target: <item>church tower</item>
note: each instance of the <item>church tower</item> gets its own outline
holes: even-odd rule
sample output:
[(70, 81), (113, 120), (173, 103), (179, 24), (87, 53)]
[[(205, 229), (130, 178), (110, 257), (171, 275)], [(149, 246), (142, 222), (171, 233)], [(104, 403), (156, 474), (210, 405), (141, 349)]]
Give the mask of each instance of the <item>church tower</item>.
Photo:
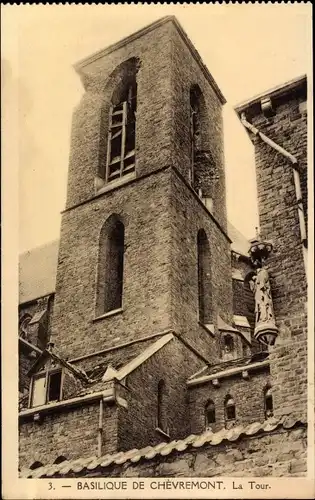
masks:
[(188, 436), (192, 431), (186, 380), (208, 364), (222, 362), (223, 333), (232, 332), (238, 347), (243, 350), (241, 335), (234, 327), (231, 258), (231, 241), (227, 234), (223, 140), (222, 107), (225, 101), (218, 87), (176, 19), (166, 17), (75, 65), (85, 90), (73, 118), (66, 207), (62, 215), (61, 231), (50, 342), (29, 373), (31, 383), (28, 407), (20, 412), (20, 458), (23, 465), (110, 453)]
[(225, 101), (219, 89), (191, 43), (174, 17), (166, 17), (108, 48), (78, 63), (76, 68), (86, 91), (74, 113), (66, 208), (63, 214), (56, 288), (56, 298), (52, 333), (53, 341), (63, 355), (77, 357), (102, 349), (172, 329), (208, 358), (217, 354), (213, 339), (219, 314), (226, 322), (231, 321), (232, 305), (230, 242), (227, 233), (224, 166), (223, 161), (222, 105)]

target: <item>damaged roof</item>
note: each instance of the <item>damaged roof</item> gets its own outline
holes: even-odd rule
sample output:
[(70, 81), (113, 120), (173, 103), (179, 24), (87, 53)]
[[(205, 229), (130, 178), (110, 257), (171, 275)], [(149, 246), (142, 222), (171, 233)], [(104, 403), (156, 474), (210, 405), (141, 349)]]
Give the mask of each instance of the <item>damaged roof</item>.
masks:
[(196, 380), (201, 377), (209, 376), (218, 373), (223, 373), (231, 369), (241, 367), (246, 367), (250, 368), (253, 364), (257, 369), (259, 363), (265, 362), (268, 358), (269, 353), (266, 351), (262, 351), (251, 355), (252, 356), (244, 357), (223, 362), (207, 366), (203, 370), (199, 370), (196, 374), (192, 375), (188, 380)]
[(199, 435), (191, 435), (182, 440), (174, 440), (168, 443), (164, 442), (160, 443), (155, 446), (148, 446), (144, 448), (109, 454), (99, 457), (80, 458), (75, 460), (65, 461), (59, 464), (52, 464), (43, 466), (33, 470), (29, 469), (25, 469), (20, 472), (20, 477), (25, 478), (35, 478), (73, 476), (79, 475), (79, 477), (96, 472), (101, 473), (103, 477), (107, 476), (107, 469), (115, 465), (133, 464), (143, 460), (151, 460), (160, 455), (164, 457), (176, 452), (180, 453), (200, 448), (206, 445), (216, 446), (224, 442), (234, 442), (243, 437), (249, 437), (271, 432), (281, 428), (286, 430), (299, 426), (306, 426), (307, 420), (302, 417), (298, 420), (290, 415), (280, 418), (271, 418), (263, 422), (257, 422), (247, 425), (240, 425), (228, 430), (224, 428), (217, 432), (207, 431)]

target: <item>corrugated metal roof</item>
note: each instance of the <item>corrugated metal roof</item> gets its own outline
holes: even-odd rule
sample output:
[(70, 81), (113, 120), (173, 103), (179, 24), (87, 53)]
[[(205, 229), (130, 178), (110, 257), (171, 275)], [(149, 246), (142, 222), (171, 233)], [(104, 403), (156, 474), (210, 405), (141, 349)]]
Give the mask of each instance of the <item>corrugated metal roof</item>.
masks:
[[(48, 243), (25, 252), (20, 255), (19, 264), (19, 303), (22, 304), (34, 300), (38, 298), (55, 292), (57, 265), (59, 244), (59, 240), (55, 240)], [(232, 242), (231, 247), (234, 252), (248, 256), (248, 250), (250, 245), (248, 240), (228, 221), (228, 234)]]
[[(28, 469), (21, 470), (20, 477), (27, 478), (60, 477), (69, 474), (80, 474), (81, 477), (92, 471), (101, 470), (113, 465), (121, 465), (128, 462), (132, 463), (136, 463), (142, 460), (150, 460), (159, 455), (163, 456), (167, 456), (174, 452), (182, 452), (188, 450), (193, 450), (206, 445), (216, 446), (224, 441), (229, 442), (234, 442), (244, 436), (252, 436), (264, 433), (272, 432), (278, 428), (289, 429), (299, 425), (307, 425), (307, 420), (303, 418), (299, 420), (289, 415), (281, 418), (270, 418), (262, 423), (257, 422), (247, 425), (237, 426), (231, 429), (223, 429), (217, 432), (206, 431), (199, 435), (191, 435), (182, 440), (175, 440), (168, 443), (164, 442), (154, 446), (148, 446), (139, 450), (134, 449), (124, 452), (120, 452), (113, 454), (109, 454), (99, 457), (80, 458), (75, 460), (66, 461), (59, 464), (47, 465), (34, 470)], [(106, 469), (101, 473), (106, 478)]]

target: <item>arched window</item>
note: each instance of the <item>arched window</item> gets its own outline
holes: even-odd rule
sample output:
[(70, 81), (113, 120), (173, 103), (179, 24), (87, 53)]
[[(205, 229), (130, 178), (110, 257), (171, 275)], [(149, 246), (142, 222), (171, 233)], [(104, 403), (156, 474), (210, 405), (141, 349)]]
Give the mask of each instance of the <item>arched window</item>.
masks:
[(40, 467), (43, 467), (43, 464), (41, 462), (37, 461), (35, 461), (30, 467), (31, 470), (34, 470)]
[(225, 419), (227, 422), (232, 421), (234, 421), (236, 417), (236, 411), (234, 399), (229, 395), (227, 395), (225, 399), (224, 408), (225, 406)]
[(198, 152), (200, 148), (200, 97), (201, 93), (198, 86), (193, 86), (190, 90), (190, 128), (191, 150), (190, 177), (190, 182), (194, 187), (195, 181), (195, 169)]
[(210, 212), (212, 212), (213, 206), (213, 199), (214, 193), (213, 182), (217, 177), (215, 161), (211, 152), (210, 141), (209, 113), (206, 104), (202, 91), (198, 85), (193, 85), (190, 89), (190, 169), (189, 174), (191, 185), (199, 194)]
[(270, 386), (267, 386), (264, 391), (264, 407), (265, 417), (266, 419), (272, 417), (273, 415), (273, 403), (272, 390)]
[(137, 108), (137, 88), (136, 75), (138, 67), (138, 62), (136, 58), (132, 58), (119, 66), (114, 72), (117, 82), (112, 95), (109, 120), (109, 126), (107, 148), (106, 173), (106, 182), (111, 182), (135, 171), (136, 110)]
[(166, 432), (166, 417), (165, 396), (165, 392), (166, 388), (164, 380), (160, 380), (158, 384), (157, 393), (157, 427), (162, 430)]
[(215, 424), (216, 419), (215, 410), (215, 405), (213, 401), (211, 400), (210, 400), (206, 403), (205, 408), (205, 420), (206, 428), (212, 427), (211, 426), (214, 422)]
[(21, 318), (19, 322), (19, 333), (20, 337), (26, 340), (28, 340), (28, 326), (32, 318), (32, 317), (30, 314), (26, 313)]
[(123, 284), (124, 256), (124, 225), (118, 216), (114, 214), (108, 218), (101, 230), (99, 246), (98, 276), (97, 281), (96, 316), (98, 316), (110, 311), (118, 309), (122, 307)]
[(212, 305), (211, 282), (211, 271), (210, 248), (207, 236), (204, 230), (202, 229), (198, 231), (197, 240), (198, 266), (198, 292), (199, 314), (199, 321), (203, 324), (212, 324)]

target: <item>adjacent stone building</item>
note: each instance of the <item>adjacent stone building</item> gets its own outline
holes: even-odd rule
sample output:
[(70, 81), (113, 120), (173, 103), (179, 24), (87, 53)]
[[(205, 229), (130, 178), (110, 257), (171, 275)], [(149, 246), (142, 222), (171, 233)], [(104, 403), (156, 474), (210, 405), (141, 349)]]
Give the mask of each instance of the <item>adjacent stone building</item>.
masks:
[[(306, 401), (307, 289), (306, 272), (307, 232), (306, 77), (299, 78), (248, 102), (236, 109), (255, 146), (259, 204), (260, 232), (250, 243), (226, 219), (222, 110), (225, 98), (175, 17), (166, 17), (75, 65), (86, 92), (74, 112), (66, 207), (62, 215), (60, 240), (23, 254), (20, 260), (20, 298), (19, 317), (20, 351), (20, 468), (24, 477), (81, 475), (185, 475), (190, 476), (235, 475), (302, 475), (306, 469)], [(285, 440), (288, 449), (284, 458), (277, 453)]]

